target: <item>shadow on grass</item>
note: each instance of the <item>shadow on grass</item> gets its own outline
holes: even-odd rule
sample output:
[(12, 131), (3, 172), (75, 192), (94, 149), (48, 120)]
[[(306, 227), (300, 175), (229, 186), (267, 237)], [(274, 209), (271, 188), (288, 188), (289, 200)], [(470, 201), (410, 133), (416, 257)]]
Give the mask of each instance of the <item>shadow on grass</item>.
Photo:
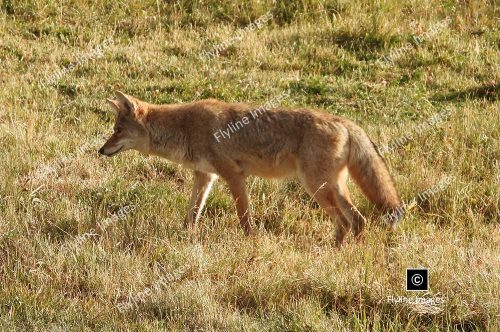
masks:
[(289, 45), (302, 40), (314, 40), (325, 45), (335, 45), (350, 52), (359, 60), (369, 60), (378, 57), (378, 52), (385, 50), (390, 50), (391, 47), (394, 47), (403, 40), (407, 39), (407, 37), (398, 35), (387, 35), (379, 33), (375, 31), (367, 30), (356, 32), (345, 30), (336, 31), (329, 29), (323, 29), (304, 33), (305, 32), (297, 32), (285, 38), (280, 38), (280, 42)]
[(433, 97), (434, 100), (439, 101), (463, 101), (471, 99), (481, 99), (486, 100), (492, 102), (497, 101), (500, 93), (500, 84), (490, 84), (476, 87), (472, 87), (464, 90), (453, 92), (446, 94), (438, 94)]
[(386, 36), (376, 33), (371, 32), (359, 33), (355, 33), (344, 31), (339, 33), (331, 34), (326, 33), (323, 37), (328, 41), (336, 45), (353, 53), (358, 60), (368, 60), (372, 59), (375, 53), (398, 43), (401, 38), (397, 36)]

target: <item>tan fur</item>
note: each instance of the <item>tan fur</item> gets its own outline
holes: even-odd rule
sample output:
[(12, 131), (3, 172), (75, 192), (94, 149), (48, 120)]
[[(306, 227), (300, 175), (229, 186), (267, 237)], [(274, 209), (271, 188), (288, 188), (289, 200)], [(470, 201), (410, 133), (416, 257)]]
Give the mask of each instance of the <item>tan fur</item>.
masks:
[[(351, 121), (323, 112), (307, 109), (287, 109), (279, 108), (258, 111), (247, 104), (233, 104), (211, 99), (176, 105), (152, 105), (117, 91), (117, 100), (108, 100), (118, 112), (114, 133), (99, 151), (107, 156), (130, 149), (163, 157), (194, 170), (195, 182), (185, 221), (189, 224), (197, 221), (216, 174), (225, 180), (235, 201), (240, 223), (246, 234), (253, 232), (249, 211), (249, 201), (245, 186), (246, 176), (251, 175), (270, 177), (297, 176), (306, 190), (337, 224), (336, 242), (340, 244), (351, 227), (356, 237), (360, 238), (364, 224), (364, 218), (352, 203), (346, 183), (348, 172), (371, 201), (384, 210), (399, 209), (401, 203), (385, 163), (364, 131)], [(230, 133), (230, 137), (221, 137), (221, 131), (231, 127), (239, 129)]]

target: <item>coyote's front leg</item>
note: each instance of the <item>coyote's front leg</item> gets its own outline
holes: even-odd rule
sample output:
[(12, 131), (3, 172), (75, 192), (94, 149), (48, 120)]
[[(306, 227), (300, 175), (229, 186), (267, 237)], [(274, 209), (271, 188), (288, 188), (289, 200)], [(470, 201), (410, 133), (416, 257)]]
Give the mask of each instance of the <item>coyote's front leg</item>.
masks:
[(194, 184), (192, 193), (184, 222), (186, 226), (196, 223), (199, 217), (207, 198), (213, 184), (217, 177), (217, 175), (198, 171), (194, 171)]

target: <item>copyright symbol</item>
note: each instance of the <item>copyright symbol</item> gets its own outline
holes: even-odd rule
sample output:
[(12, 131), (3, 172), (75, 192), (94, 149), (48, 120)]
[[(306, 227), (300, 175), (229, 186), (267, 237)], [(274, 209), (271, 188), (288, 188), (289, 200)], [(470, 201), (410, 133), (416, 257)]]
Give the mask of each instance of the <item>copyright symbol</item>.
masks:
[(421, 268), (419, 269), (407, 269), (406, 278), (406, 291), (428, 291), (429, 287), (429, 274), (428, 269)]
[(419, 274), (416, 274), (411, 277), (411, 282), (414, 286), (418, 286), (422, 285), (422, 284), (424, 280), (423, 276)]

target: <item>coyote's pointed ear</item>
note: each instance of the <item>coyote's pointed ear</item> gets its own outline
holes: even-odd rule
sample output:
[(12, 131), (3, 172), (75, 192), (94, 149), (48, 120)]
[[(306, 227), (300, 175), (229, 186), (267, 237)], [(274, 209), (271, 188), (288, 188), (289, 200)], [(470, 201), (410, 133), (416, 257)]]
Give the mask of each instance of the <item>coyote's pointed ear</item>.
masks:
[(120, 112), (121, 108), (120, 109), (120, 105), (117, 100), (113, 100), (108, 98), (108, 99), (105, 100), (118, 112)]
[(119, 103), (120, 102), (124, 105), (125, 109), (126, 110), (133, 113), (134, 112), (135, 112), (136, 107), (136, 103), (134, 102), (134, 98), (125, 94), (120, 91), (117, 90), (116, 93)]

